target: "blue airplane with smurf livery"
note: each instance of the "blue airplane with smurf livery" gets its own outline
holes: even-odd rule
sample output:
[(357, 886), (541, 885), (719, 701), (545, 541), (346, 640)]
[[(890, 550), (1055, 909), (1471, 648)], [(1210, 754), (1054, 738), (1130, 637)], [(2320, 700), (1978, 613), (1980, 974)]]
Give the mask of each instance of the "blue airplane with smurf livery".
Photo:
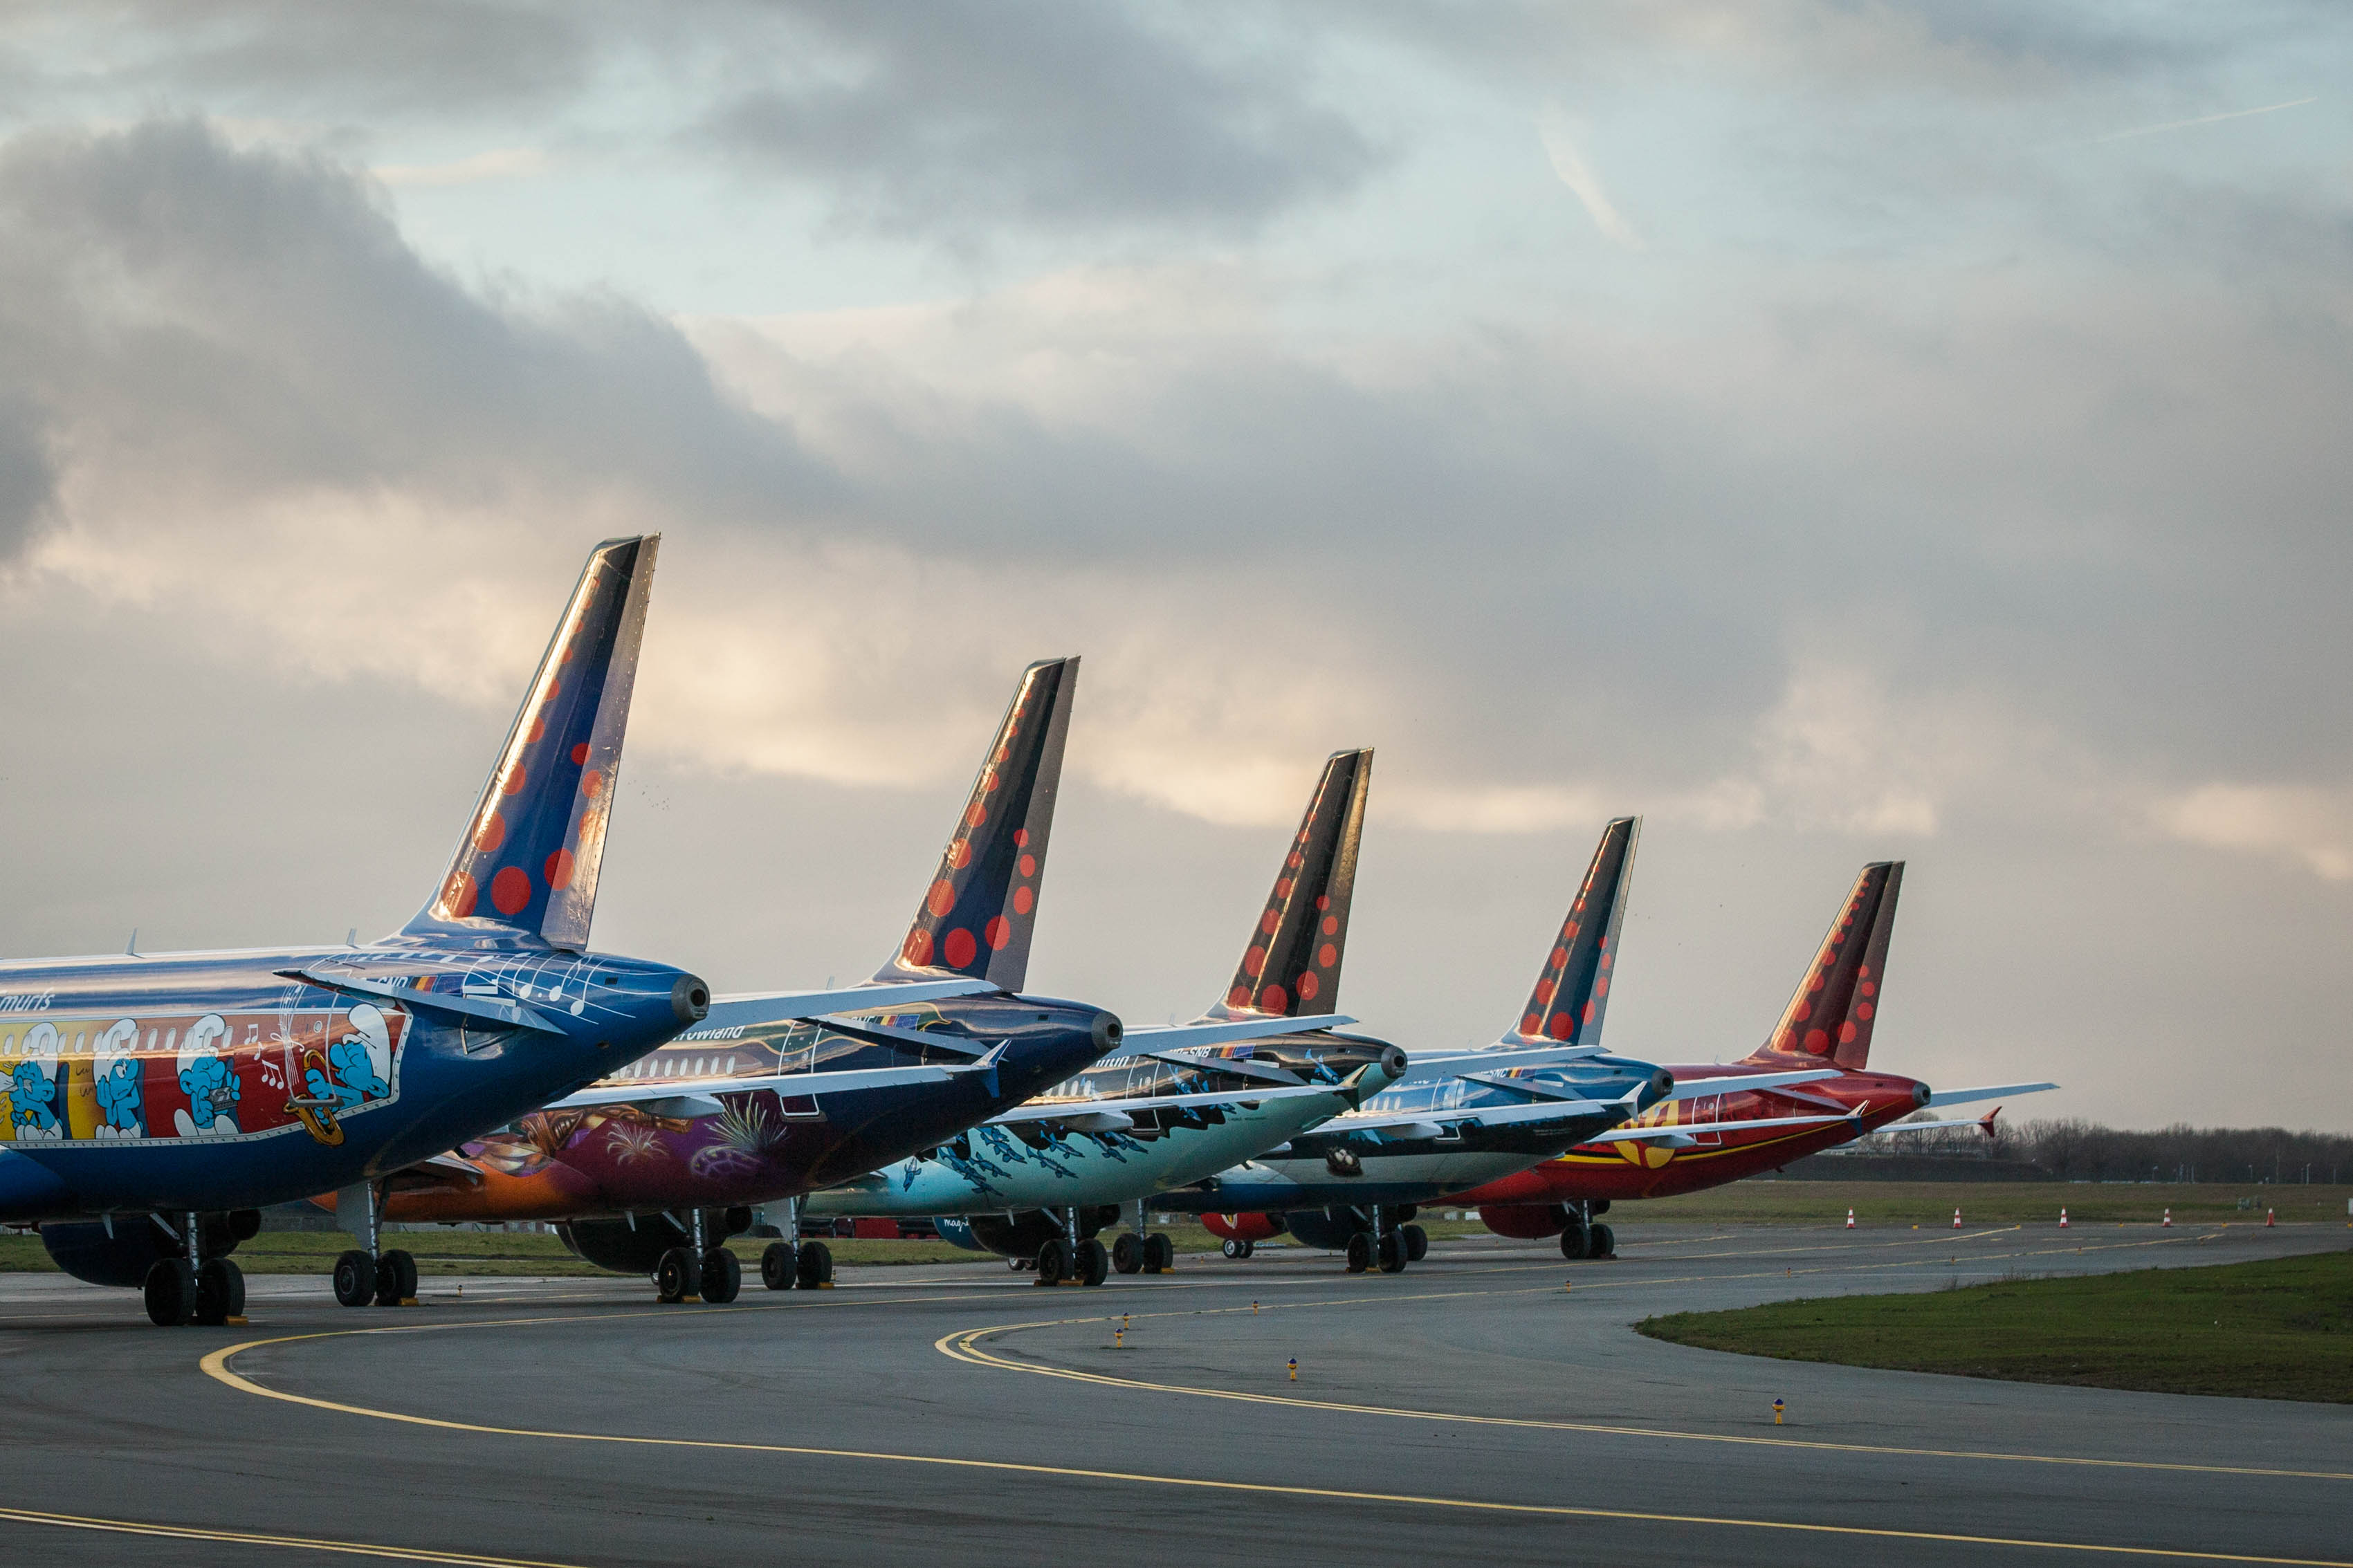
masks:
[[(368, 1184), (610, 1074), (706, 1016), (710, 998), (702, 980), (676, 967), (589, 951), (587, 940), (659, 540), (647, 535), (605, 542), (591, 552), (446, 874), (423, 910), (399, 931), (371, 943), (0, 962), (0, 1225), (34, 1226), (58, 1265), (85, 1281), (139, 1289), (156, 1324), (220, 1323), (241, 1315), (245, 1286), (229, 1253), (259, 1229), (262, 1206)], [(339, 1300), (414, 1298), (415, 1263), (405, 1252), (377, 1253), (346, 1251), (334, 1268)]]

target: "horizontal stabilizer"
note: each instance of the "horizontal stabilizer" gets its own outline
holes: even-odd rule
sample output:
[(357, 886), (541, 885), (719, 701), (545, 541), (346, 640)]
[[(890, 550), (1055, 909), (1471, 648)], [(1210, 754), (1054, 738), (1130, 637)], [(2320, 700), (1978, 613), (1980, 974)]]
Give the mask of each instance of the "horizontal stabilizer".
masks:
[(1912, 1133), (1965, 1128), (1978, 1129), (1991, 1133), (1991, 1122), (2000, 1108), (1997, 1107), (1995, 1111), (1978, 1119), (1966, 1118), (1924, 1121), (1907, 1121), (1896, 1123), (1876, 1130), (1882, 1134)]
[(366, 979), (319, 970), (296, 969), (278, 972), (284, 978), (294, 979), (329, 990), (383, 998), (459, 1016), (490, 1019), (509, 1026), (560, 1035), (564, 1031), (533, 1010), (520, 1004), (497, 998), (427, 990), (407, 984)]
[(1634, 1092), (1625, 1097), (1608, 1100), (1586, 1099), (1556, 1100), (1509, 1107), (1473, 1108), (1439, 1112), (1426, 1110), (1393, 1113), (1362, 1112), (1338, 1118), (1325, 1124), (1324, 1131), (1392, 1132), (1398, 1136), (1432, 1134), (1409, 1134), (1396, 1130), (1441, 1124), (1446, 1128), (1526, 1126), (1615, 1111), (1623, 1116), (1633, 1112)]
[(1498, 1047), (1472, 1051), (1414, 1055), (1405, 1074), (1391, 1088), (1449, 1078), (1474, 1076), (1471, 1069), (1476, 1068), (1479, 1074), (1559, 1066), (1602, 1054), (1600, 1045), (1532, 1047), (1524, 1049)]
[(1261, 1038), (1269, 1038), (1345, 1026), (1358, 1021), (1352, 1016), (1335, 1013), (1303, 1016), (1269, 1016), (1231, 1022), (1217, 1021), (1176, 1026), (1131, 1029), (1124, 1035), (1124, 1044), (1146, 1054)]
[(694, 1027), (697, 1035), (719, 1028), (813, 1018), (825, 1014), (885, 1010), (959, 996), (997, 993), (1002, 988), (982, 978), (959, 977), (898, 984), (865, 984), (842, 989), (734, 994), (713, 997), (707, 1017)]
[(1678, 1082), (1664, 1099), (1670, 1101), (1685, 1101), (1717, 1095), (1787, 1087), (1841, 1077), (1841, 1071), (1836, 1068), (1818, 1068), (1723, 1078), (1707, 1078)]
[(2062, 1087), (2054, 1083), (2042, 1082), (1967, 1089), (1935, 1092), (1924, 1102), (1926, 1107), (1938, 1107), (1968, 1103), (1991, 1099), (2006, 1099), (2012, 1096), (2055, 1089)]
[[(600, 1084), (554, 1101), (549, 1110), (575, 1110), (617, 1104), (630, 1104), (649, 1109), (662, 1103), (763, 1091), (793, 1097), (944, 1082), (964, 1075), (994, 1070), (997, 1064), (996, 1050), (972, 1065), (906, 1067), (718, 1078), (703, 1080), (693, 1093), (654, 1093), (649, 1084)], [(671, 1114), (715, 1114), (721, 1108), (714, 1099), (709, 1110)]]
[(1599, 1135), (1589, 1142), (1659, 1142), (1688, 1147), (1696, 1142), (1695, 1134), (1735, 1133), (1773, 1128), (1822, 1125), (1852, 1120), (1848, 1116), (1818, 1115), (1810, 1116), (1620, 1128)]
[(1305, 1082), (1295, 1072), (1239, 1058), (1177, 1052), (1145, 1051), (1135, 1054), (1145, 1059), (1155, 1060), (1189, 1070), (1224, 1073), (1277, 1085), (1298, 1085)]
[(1113, 1112), (1128, 1115), (1139, 1110), (1166, 1108), (1196, 1108), (1257, 1105), (1262, 1102), (1315, 1095), (1339, 1096), (1347, 1092), (1344, 1085), (1311, 1085), (1171, 1095), (1155, 1095), (1067, 1102), (1059, 1104), (1029, 1104), (990, 1119), (990, 1125), (1071, 1121), (1094, 1114)]

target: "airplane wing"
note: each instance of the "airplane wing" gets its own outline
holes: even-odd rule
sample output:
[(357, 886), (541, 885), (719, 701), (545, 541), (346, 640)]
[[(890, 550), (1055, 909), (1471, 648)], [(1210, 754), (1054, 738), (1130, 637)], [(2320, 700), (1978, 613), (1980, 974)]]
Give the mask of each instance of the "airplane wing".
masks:
[(1671, 1101), (1684, 1101), (1716, 1095), (1798, 1085), (1843, 1076), (1839, 1068), (1795, 1070), (1733, 1077), (1695, 1079), (1687, 1082), (1679, 1080), (1664, 1100)]
[(1290, 1017), (1277, 1016), (1256, 1021), (1210, 1022), (1164, 1027), (1132, 1028), (1124, 1032), (1123, 1044), (1148, 1056), (1166, 1051), (1244, 1040), (1281, 1037), (1348, 1026), (1357, 1021), (1354, 1016), (1329, 1014)]
[(829, 1013), (879, 1010), (958, 996), (997, 993), (1003, 988), (979, 978), (958, 977), (897, 984), (867, 984), (841, 989), (735, 994), (713, 996), (708, 1015), (691, 1032), (699, 1034), (713, 1029), (797, 1019), (812, 1019)]
[(2011, 1096), (2055, 1089), (2062, 1086), (2048, 1082), (1976, 1088), (1933, 1092), (1925, 1103), (1927, 1107), (1937, 1107), (1979, 1101), (1989, 1099), (2005, 1099)]
[(648, 1082), (596, 1085), (553, 1102), (547, 1110), (569, 1110), (618, 1104), (669, 1108), (655, 1113), (691, 1116), (717, 1114), (723, 1108), (716, 1096), (767, 1090), (796, 1097), (860, 1089), (944, 1082), (966, 1074), (995, 1070), (1002, 1044), (971, 1065), (901, 1067), (826, 1072), (785, 1073), (705, 1079), (683, 1085)]
[(1601, 1054), (1601, 1047), (1597, 1045), (1517, 1048), (1498, 1047), (1472, 1051), (1414, 1055), (1405, 1075), (1389, 1087), (1397, 1088), (1453, 1076), (1472, 1076), (1469, 1069), (1475, 1068), (1487, 1074), (1518, 1068), (1556, 1066)]
[(1089, 1131), (1122, 1131), (1134, 1124), (1131, 1111), (1172, 1107), (1219, 1107), (1246, 1103), (1251, 1107), (1269, 1100), (1314, 1095), (1335, 1096), (1345, 1094), (1345, 1085), (1303, 1085), (1175, 1095), (1155, 1095), (1065, 1102), (1059, 1104), (1028, 1104), (990, 1119), (985, 1125), (1062, 1121)]
[(1682, 1147), (1696, 1145), (1698, 1133), (1737, 1132), (1761, 1129), (1827, 1124), (1851, 1120), (1848, 1116), (1820, 1115), (1642, 1127), (1620, 1127), (1598, 1135), (1588, 1142), (1654, 1142)]

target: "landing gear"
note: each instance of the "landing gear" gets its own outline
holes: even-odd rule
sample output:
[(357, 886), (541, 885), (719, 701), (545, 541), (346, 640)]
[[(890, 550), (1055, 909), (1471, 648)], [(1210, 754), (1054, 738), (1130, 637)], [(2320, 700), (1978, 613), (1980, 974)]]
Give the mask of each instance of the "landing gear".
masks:
[(1568, 1205), (1568, 1224), (1561, 1234), (1560, 1246), (1563, 1257), (1570, 1261), (1614, 1257), (1614, 1234), (1609, 1226), (1597, 1222), (1593, 1215), (1607, 1209), (1607, 1201)]
[(673, 1304), (700, 1297), (702, 1283), (702, 1257), (689, 1247), (668, 1248), (659, 1258), (655, 1273), (659, 1298), (662, 1302)]
[(1056, 1286), (1060, 1284), (1068, 1272), (1067, 1255), (1061, 1238), (1049, 1238), (1040, 1247), (1035, 1265), (1037, 1278), (1035, 1283), (1039, 1286)]
[(1590, 1257), (1597, 1258), (1606, 1258), (1614, 1257), (1614, 1230), (1606, 1224), (1597, 1224), (1590, 1226), (1591, 1234)]
[(1078, 1251), (1075, 1276), (1082, 1286), (1092, 1288), (1103, 1286), (1110, 1271), (1109, 1252), (1098, 1239), (1089, 1238), (1082, 1242)]
[(1592, 1227), (1580, 1219), (1560, 1232), (1559, 1247), (1564, 1258), (1570, 1261), (1582, 1260), (1589, 1256), (1592, 1238)]
[(1400, 1233), (1406, 1243), (1406, 1258), (1408, 1262), (1418, 1262), (1422, 1260), (1427, 1254), (1429, 1242), (1426, 1230), (1417, 1224), (1408, 1224), (1401, 1227)]
[(1222, 1244), (1223, 1256), (1231, 1260), (1246, 1260), (1253, 1256), (1255, 1244), (1251, 1241), (1228, 1237)]
[(800, 1245), (797, 1268), (797, 1283), (800, 1289), (831, 1289), (834, 1268), (829, 1248), (822, 1242), (807, 1242)]
[(1375, 1247), (1379, 1271), (1386, 1273), (1398, 1273), (1403, 1271), (1408, 1263), (1407, 1244), (1401, 1234), (1394, 1229), (1380, 1237)]
[(1148, 1273), (1163, 1274), (1174, 1271), (1175, 1251), (1173, 1240), (1164, 1233), (1146, 1236), (1145, 1242), (1145, 1271)]
[(701, 1295), (705, 1303), (724, 1305), (736, 1300), (742, 1289), (741, 1261), (724, 1245), (707, 1250), (701, 1258)]
[(185, 1258), (164, 1258), (156, 1260), (147, 1271), (142, 1290), (145, 1308), (152, 1322), (158, 1326), (179, 1326), (195, 1321), (198, 1301), (198, 1281), (195, 1268)]
[(1123, 1234), (1116, 1238), (1111, 1249), (1112, 1266), (1119, 1274), (1132, 1276), (1143, 1271), (1146, 1239), (1132, 1232)]
[(412, 1255), (405, 1250), (396, 1249), (380, 1254), (376, 1258), (376, 1286), (375, 1303), (380, 1306), (398, 1306), (415, 1303), (418, 1276), (416, 1262)]
[(763, 1251), (760, 1266), (761, 1283), (767, 1290), (779, 1291), (792, 1289), (797, 1281), (797, 1250), (792, 1243), (785, 1241), (771, 1242)]
[(1351, 1236), (1345, 1245), (1346, 1272), (1353, 1274), (1364, 1274), (1374, 1262), (1374, 1244), (1370, 1234), (1360, 1232)]
[(244, 1315), (245, 1285), (240, 1268), (227, 1258), (216, 1258), (206, 1260), (196, 1268), (193, 1322), (205, 1326), (218, 1326)]
[(347, 1307), (359, 1307), (371, 1304), (376, 1300), (378, 1281), (376, 1260), (370, 1252), (353, 1249), (345, 1251), (338, 1256), (333, 1271), (333, 1288), (337, 1302)]

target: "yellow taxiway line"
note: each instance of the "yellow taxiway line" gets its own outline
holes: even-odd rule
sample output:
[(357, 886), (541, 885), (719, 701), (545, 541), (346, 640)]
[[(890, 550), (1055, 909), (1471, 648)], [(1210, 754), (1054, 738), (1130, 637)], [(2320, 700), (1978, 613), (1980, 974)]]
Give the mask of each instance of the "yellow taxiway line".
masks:
[(575, 1565), (533, 1560), (394, 1545), (71, 1515), (0, 1506), (0, 1521), (163, 1539), (281, 1548), (468, 1568), (571, 1568)]

